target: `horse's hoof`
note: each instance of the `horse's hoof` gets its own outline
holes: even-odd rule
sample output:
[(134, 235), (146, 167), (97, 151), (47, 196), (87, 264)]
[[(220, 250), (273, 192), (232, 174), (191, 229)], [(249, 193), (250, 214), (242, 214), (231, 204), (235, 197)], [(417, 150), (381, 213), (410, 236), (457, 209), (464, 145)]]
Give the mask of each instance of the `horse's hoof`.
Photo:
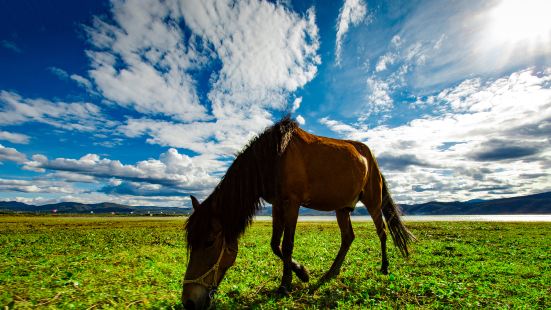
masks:
[(295, 273), (299, 279), (303, 282), (309, 282), (309, 273), (305, 266), (304, 265), (300, 265), (300, 268), (295, 271)]
[(381, 273), (385, 275), (389, 274), (388, 273), (388, 267), (382, 267), (381, 269)]
[(284, 287), (283, 285), (279, 287), (277, 291), (278, 295), (283, 296), (281, 297), (286, 297), (290, 295), (290, 294), (288, 290), (285, 286)]

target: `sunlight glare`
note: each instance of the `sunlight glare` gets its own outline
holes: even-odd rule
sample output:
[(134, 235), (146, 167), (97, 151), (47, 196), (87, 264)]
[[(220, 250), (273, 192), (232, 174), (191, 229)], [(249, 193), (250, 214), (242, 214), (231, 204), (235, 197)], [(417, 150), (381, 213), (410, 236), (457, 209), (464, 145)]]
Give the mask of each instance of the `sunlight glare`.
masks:
[(551, 0), (502, 0), (490, 13), (490, 31), (488, 34), (491, 40), (495, 40), (500, 43), (518, 44), (519, 43), (528, 43), (532, 45), (539, 45), (551, 43)]

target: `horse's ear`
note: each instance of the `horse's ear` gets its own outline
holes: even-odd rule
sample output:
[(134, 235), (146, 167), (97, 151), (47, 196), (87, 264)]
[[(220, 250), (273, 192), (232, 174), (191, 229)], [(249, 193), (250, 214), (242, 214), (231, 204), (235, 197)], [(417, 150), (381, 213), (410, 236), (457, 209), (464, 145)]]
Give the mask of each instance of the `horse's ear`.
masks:
[(192, 205), (194, 210), (198, 210), (197, 209), (200, 205), (199, 201), (192, 195), (190, 195), (191, 201), (192, 201)]

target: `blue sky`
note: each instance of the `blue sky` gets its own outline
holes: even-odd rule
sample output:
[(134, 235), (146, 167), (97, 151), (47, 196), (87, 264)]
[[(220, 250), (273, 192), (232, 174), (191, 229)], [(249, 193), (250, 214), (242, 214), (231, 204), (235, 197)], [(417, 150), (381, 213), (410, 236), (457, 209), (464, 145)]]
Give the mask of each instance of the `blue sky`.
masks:
[(252, 137), (290, 110), (306, 130), (320, 135), (360, 140), (368, 144), (376, 155), (398, 203), (496, 198), (551, 191), (551, 21), (547, 15), (551, 8), (547, 0), (515, 1), (253, 1), (143, 1), (13, 1), (0, 3), (0, 199), (40, 204), (62, 201), (98, 202), (109, 201), (136, 205), (189, 206), (189, 193), (203, 198), (213, 189), (235, 154)]

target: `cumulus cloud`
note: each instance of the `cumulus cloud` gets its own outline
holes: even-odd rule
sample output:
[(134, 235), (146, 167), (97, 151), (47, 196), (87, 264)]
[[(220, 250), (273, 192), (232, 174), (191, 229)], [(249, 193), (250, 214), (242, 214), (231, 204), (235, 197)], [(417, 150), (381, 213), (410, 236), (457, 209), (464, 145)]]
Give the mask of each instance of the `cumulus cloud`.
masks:
[[(549, 137), (551, 118), (551, 70), (525, 69), (495, 80), (485, 80), (478, 78), (466, 80), (437, 94), (434, 100), (443, 112), (436, 115), (422, 117), (397, 127), (379, 126), (371, 129), (324, 118), (320, 122), (345, 137), (366, 142), (380, 159), (383, 172), (387, 175), (400, 202), (423, 202), (429, 200), (464, 200), (483, 197), (490, 198), (513, 193), (522, 195), (551, 190), (551, 174), (547, 173), (551, 163), (551, 149)], [(526, 175), (533, 175), (535, 182), (526, 182)]]
[(106, 119), (97, 105), (86, 102), (54, 102), (49, 100), (38, 98), (37, 99), (25, 98), (14, 92), (0, 91), (0, 126), (5, 125), (13, 125), (22, 124), (28, 122), (37, 122), (44, 123), (59, 128), (67, 130), (92, 131), (109, 126), (113, 126), (113, 122)]
[[(81, 174), (67, 171), (58, 171), (46, 174), (40, 177), (45, 180), (50, 180), (54, 179), (59, 180), (66, 182), (77, 183), (97, 183), (98, 181), (94, 176)], [(39, 172), (44, 172), (46, 169), (38, 169)]]
[(74, 188), (67, 183), (63, 182), (40, 180), (26, 180), (4, 179), (0, 179), (0, 191), (5, 192), (37, 193), (46, 193), (69, 194), (74, 194), (83, 192)]
[(28, 144), (30, 139), (30, 137), (24, 134), (8, 132), (6, 131), (0, 131), (0, 140), (3, 140), (19, 144)]
[[(182, 122), (240, 117), (244, 119), (251, 113), (262, 114), (263, 108), (285, 108), (287, 93), (294, 91), (312, 79), (316, 73), (320, 59), (316, 52), (319, 46), (317, 28), (313, 9), (308, 10), (306, 16), (301, 16), (282, 6), (263, 1), (232, 2), (228, 1), (145, 1), (140, 3), (129, 2), (115, 2), (112, 9), (114, 25), (97, 18), (87, 30), (91, 41), (95, 48), (87, 53), (92, 63), (90, 74), (102, 94), (109, 99), (121, 105), (131, 107), (145, 114), (162, 114)], [(219, 61), (221, 68), (210, 77), (211, 87), (207, 96), (211, 104), (211, 116), (197, 94), (197, 82), (193, 74), (202, 70), (212, 70), (212, 60)]]
[(28, 160), (25, 154), (21, 153), (14, 148), (12, 148), (6, 147), (0, 144), (0, 162), (5, 161), (12, 161), (18, 163), (22, 163)]
[(365, 19), (367, 12), (367, 6), (363, 0), (345, 0), (343, 6), (340, 10), (337, 22), (336, 44), (335, 49), (335, 62), (338, 66), (341, 61), (342, 47), (345, 36), (349, 29), (351, 25), (356, 26)]
[(393, 107), (393, 102), (390, 96), (390, 87), (388, 82), (370, 77), (367, 80), (368, 95), (367, 98), (367, 107), (372, 111), (376, 111), (387, 110)]
[(319, 47), (318, 30), (315, 21), (315, 12), (313, 8), (309, 9), (303, 17), (284, 8), (264, 1), (239, 2), (233, 3), (222, 1), (186, 1), (181, 4), (181, 11), (185, 21), (192, 31), (212, 43), (214, 50), (222, 65), (211, 90), (208, 96), (213, 104), (213, 113), (216, 118), (223, 118), (235, 113), (241, 114), (248, 111), (250, 105), (283, 109), (286, 105), (286, 94), (294, 91), (303, 86), (315, 76), (320, 59), (316, 52)]
[[(206, 110), (199, 102), (192, 77), (187, 72), (196, 68), (200, 64), (205, 62), (206, 58), (199, 55), (197, 49), (199, 49), (196, 36), (186, 37), (179, 25), (181, 19), (176, 15), (177, 5), (174, 1), (163, 2), (153, 1), (116, 1), (112, 3), (113, 24), (96, 17), (92, 26), (86, 28), (90, 42), (95, 48), (87, 52), (92, 65), (89, 73), (103, 96), (123, 106), (132, 108), (142, 113), (161, 114), (186, 121), (206, 118)], [(189, 45), (184, 43), (189, 39)]]
[(239, 151), (248, 140), (253, 137), (256, 132), (260, 131), (271, 124), (270, 120), (264, 115), (251, 115), (250, 119), (243, 120), (238, 117), (234, 119), (221, 119), (214, 122), (197, 122), (189, 124), (178, 123), (148, 119), (129, 119), (125, 125), (119, 127), (120, 132), (129, 137), (136, 137), (144, 135), (150, 136), (146, 142), (166, 146), (185, 148), (191, 150), (204, 156), (194, 158), (194, 161), (200, 160), (204, 158), (221, 157), (228, 157)]
[(0, 198), (0, 200), (8, 201), (11, 200), (29, 204), (42, 205), (63, 202), (73, 202), (93, 204), (100, 202), (106, 202), (137, 206), (149, 206), (172, 207), (181, 207), (185, 205), (190, 206), (190, 200), (189, 196), (143, 196), (125, 195), (119, 194), (115, 195), (95, 192), (82, 192), (57, 195), (53, 197), (50, 195), (45, 195), (41, 196), (40, 193), (32, 193), (20, 192), (22, 196), (17, 196), (7, 199)]
[[(127, 181), (139, 183), (147, 183), (151, 184), (150, 189), (157, 185), (182, 191), (199, 192), (207, 188), (212, 188), (218, 180), (211, 176), (202, 168), (195, 165), (190, 157), (184, 154), (180, 154), (176, 149), (170, 149), (166, 152), (161, 154), (159, 159), (150, 159), (138, 162), (134, 165), (126, 165), (117, 160), (102, 158), (96, 154), (88, 154), (78, 159), (58, 158), (50, 160), (46, 157), (42, 155), (34, 155), (31, 161), (24, 162), (27, 169), (40, 169), (65, 172), (71, 173), (70, 177), (75, 181), (75, 174), (80, 175), (79, 183), (83, 181), (82, 176), (107, 179), (114, 178)], [(58, 174), (54, 176), (67, 178), (69, 176)], [(122, 182), (117, 184), (113, 183), (114, 186), (120, 186)]]
[[(215, 174), (221, 172), (235, 153), (251, 138), (273, 122), (272, 111), (287, 109), (290, 95), (314, 78), (321, 60), (318, 54), (319, 38), (315, 12), (312, 7), (303, 14), (296, 13), (284, 5), (261, 1), (170, 1), (162, 2), (153, 1), (133, 2), (114, 2), (111, 10), (112, 20), (97, 18), (85, 29), (92, 47), (87, 53), (91, 63), (89, 74), (100, 93), (112, 102), (141, 112), (143, 117), (130, 117), (118, 129), (119, 133), (132, 138), (145, 136), (148, 143), (188, 149), (199, 154), (192, 159), (195, 165)], [(300, 99), (296, 98), (293, 107), (295, 111), (300, 105)], [(205, 74), (208, 78), (208, 83), (202, 80)]]
[(328, 117), (324, 117), (319, 120), (320, 123), (326, 126), (333, 131), (340, 134), (344, 136), (355, 136), (357, 135), (359, 130), (354, 126), (335, 120), (331, 119)]

